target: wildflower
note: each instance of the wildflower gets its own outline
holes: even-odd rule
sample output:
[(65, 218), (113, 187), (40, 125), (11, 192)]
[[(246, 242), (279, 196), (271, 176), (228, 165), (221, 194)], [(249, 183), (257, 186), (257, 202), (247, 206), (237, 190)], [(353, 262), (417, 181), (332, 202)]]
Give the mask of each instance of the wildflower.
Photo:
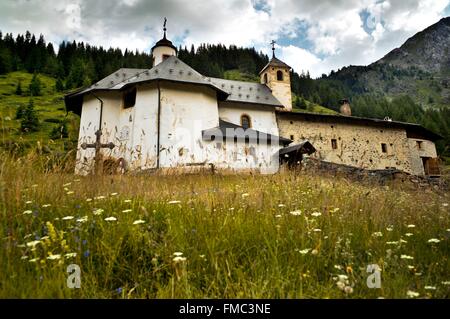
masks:
[(438, 243), (441, 241), (439, 239), (433, 238), (431, 239), (430, 240), (429, 238), (428, 243)]
[(127, 209), (122, 211), (123, 213), (127, 213), (132, 212), (132, 209)]
[(342, 266), (338, 265), (334, 265), (334, 268), (340, 270), (342, 269)]
[(27, 210), (23, 212), (23, 215), (28, 215), (33, 213), (33, 211), (29, 210)]
[(409, 290), (408, 289), (407, 294), (406, 292), (407, 297), (412, 298), (419, 297), (420, 295), (419, 293)]
[(143, 220), (137, 220), (133, 222), (133, 226), (134, 225), (144, 224), (146, 222)]
[(241, 195), (243, 199), (244, 198), (245, 198), (249, 196), (249, 194), (247, 193), (245, 193)]
[(413, 224), (409, 224), (408, 226), (407, 224), (407, 228), (413, 228), (417, 227)]
[(346, 268), (346, 272), (349, 273), (353, 273), (353, 270), (351, 266), (347, 266)]
[(450, 285), (450, 281), (442, 281), (441, 284), (446, 286)]
[(294, 210), (296, 211), (291, 211), (290, 214), (294, 216), (299, 216), (303, 213), (299, 210)]
[(179, 257), (183, 255), (183, 253), (181, 252), (175, 252), (173, 255), (177, 257)]
[(398, 245), (399, 243), (399, 241), (390, 241), (385, 243), (388, 245)]
[(30, 257), (27, 256), (23, 256), (22, 255), (21, 260), (26, 260)]
[(341, 290), (344, 290), (346, 286), (344, 282), (339, 281), (336, 283), (337, 287)]
[(97, 209), (93, 211), (93, 214), (96, 215), (100, 215), (105, 211), (102, 209)]
[(427, 290), (436, 290), (436, 287), (434, 286), (425, 286), (424, 289)]
[(88, 216), (84, 216), (84, 217), (77, 219), (76, 221), (80, 223), (84, 223), (88, 221)]
[(406, 255), (401, 255), (401, 257), (399, 258), (404, 259), (410, 260), (414, 259), (414, 257)]
[(67, 259), (74, 258), (77, 256), (77, 253), (73, 252), (75, 253), (68, 253), (63, 256)]
[(29, 242), (25, 245), (28, 247), (32, 247), (33, 248), (37, 245), (41, 243), (41, 241), (39, 240), (34, 240), (36, 241)]
[(70, 195), (74, 194), (74, 191), (69, 191), (65, 194)]
[(304, 249), (299, 251), (300, 254), (305, 255), (312, 249), (307, 248), (309, 249)]
[(33, 202), (31, 201), (26, 201), (25, 204), (31, 204)]
[(124, 200), (124, 203), (130, 203), (133, 201), (129, 199), (126, 200)]
[(286, 206), (283, 204), (279, 204), (278, 207), (281, 208)]
[(392, 225), (389, 226), (385, 229), (390, 232), (392, 232), (394, 230), (394, 226)]
[(86, 258), (90, 256), (90, 251), (88, 250), (86, 250), (83, 255), (84, 255), (85, 259)]
[(320, 212), (315, 212), (311, 214), (311, 216), (316, 217), (318, 217), (322, 215)]
[(71, 220), (75, 218), (72, 216), (65, 216), (67, 217), (63, 217), (62, 220)]
[(92, 200), (92, 198), (88, 198), (87, 197), (86, 202), (91, 202)]
[(406, 233), (405, 236), (409, 237), (413, 236), (413, 233)]
[(113, 217), (109, 217), (105, 218), (105, 221), (117, 221), (117, 218)]
[(406, 266), (409, 267), (407, 268), (411, 270), (415, 269), (415, 267), (411, 265)]
[(346, 275), (338, 275), (338, 281), (341, 282), (346, 282), (348, 280), (348, 276)]
[(56, 254), (54, 255), (52, 254), (46, 258), (49, 260), (57, 260), (61, 258), (61, 255), (60, 254)]
[(444, 203), (442, 204), (444, 207), (448, 207), (450, 205), (448, 203)]
[(317, 228), (317, 229), (312, 230), (315, 232), (320, 232), (323, 230)]
[(317, 255), (318, 254), (318, 250), (315, 249), (311, 251), (312, 256), (313, 255)]
[(176, 256), (178, 257), (174, 257), (173, 260), (175, 263), (184, 262), (187, 260), (185, 257), (184, 257)]
[(175, 201), (170, 201), (167, 203), (171, 205), (174, 204), (179, 204), (182, 202), (180, 201), (174, 200)]
[(39, 258), (32, 258), (34, 259), (30, 259), (29, 262), (31, 263), (35, 263), (35, 262), (39, 261)]
[(278, 215), (280, 214), (274, 216), (277, 218), (281, 218), (282, 216), (283, 215)]
[(119, 294), (121, 294), (123, 290), (120, 286), (119, 288), (116, 289), (116, 292)]
[(335, 208), (330, 212), (332, 213), (336, 213), (341, 209), (339, 208)]
[(94, 199), (99, 200), (107, 198), (104, 196), (97, 196), (99, 197), (94, 197)]
[(43, 208), (47, 208), (51, 206), (50, 204), (46, 204), (42, 205)]
[(371, 235), (374, 237), (382, 237), (383, 236), (382, 232), (375, 232)]
[(407, 243), (407, 241), (402, 239), (400, 239), (400, 243)]
[(349, 286), (346, 286), (344, 289), (344, 291), (346, 294), (350, 294), (353, 293), (353, 288)]
[(117, 196), (119, 194), (117, 193), (111, 193), (111, 196)]

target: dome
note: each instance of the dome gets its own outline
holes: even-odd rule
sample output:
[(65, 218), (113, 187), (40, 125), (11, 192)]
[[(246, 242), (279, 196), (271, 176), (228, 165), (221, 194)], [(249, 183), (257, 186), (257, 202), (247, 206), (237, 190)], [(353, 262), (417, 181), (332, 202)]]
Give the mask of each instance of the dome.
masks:
[(177, 49), (170, 40), (167, 39), (165, 33), (164, 36), (161, 40), (157, 41), (154, 47), (153, 45), (152, 52), (155, 48), (160, 47), (169, 47), (177, 51)]

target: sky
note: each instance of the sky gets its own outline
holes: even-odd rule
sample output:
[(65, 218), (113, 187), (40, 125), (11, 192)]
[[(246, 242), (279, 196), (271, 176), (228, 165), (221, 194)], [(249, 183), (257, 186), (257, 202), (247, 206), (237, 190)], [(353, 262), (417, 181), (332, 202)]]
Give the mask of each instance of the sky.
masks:
[(408, 38), (450, 14), (450, 0), (227, 0), (69, 0), (0, 0), (0, 30), (4, 33), (25, 33), (26, 29), (36, 34), (42, 34), (57, 46), (62, 40), (81, 41), (94, 45), (149, 52), (156, 41), (162, 37), (162, 24), (165, 16), (168, 20), (168, 37), (177, 46), (197, 46), (202, 43), (234, 45), (254, 48), (267, 54), (271, 54), (270, 40), (276, 40), (276, 56), (294, 68), (296, 72), (309, 71), (314, 78), (349, 65), (367, 65), (381, 58), (391, 50), (402, 45)]

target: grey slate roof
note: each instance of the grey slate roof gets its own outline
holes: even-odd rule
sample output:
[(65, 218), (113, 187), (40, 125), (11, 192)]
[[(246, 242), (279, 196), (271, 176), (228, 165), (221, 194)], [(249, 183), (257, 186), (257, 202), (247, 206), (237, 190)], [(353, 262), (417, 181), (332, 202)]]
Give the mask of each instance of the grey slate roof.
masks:
[(252, 129), (245, 129), (241, 126), (219, 119), (219, 126), (214, 128), (209, 129), (202, 131), (202, 136), (203, 140), (211, 141), (217, 138), (222, 137), (223, 140), (228, 139), (237, 140), (243, 142), (248, 139), (250, 143), (258, 143), (267, 144), (268, 141), (278, 141), (279, 144), (286, 145), (292, 143), (292, 140), (285, 138), (262, 132)]
[(226, 101), (232, 102), (249, 103), (274, 106), (282, 108), (284, 107), (273, 95), (270, 89), (266, 85), (257, 83), (249, 82), (238, 81), (228, 80), (216, 78), (210, 78), (211, 82), (215, 84), (215, 85), (228, 93), (229, 95)]
[(272, 66), (273, 67), (279, 67), (291, 69), (291, 67), (282, 61), (275, 57), (273, 57), (265, 67), (261, 70), (259, 74), (263, 73), (267, 68)]
[(249, 82), (235, 81), (213, 78), (204, 76), (176, 57), (172, 56), (151, 69), (136, 69), (122, 68), (96, 83), (86, 88), (68, 94), (65, 98), (67, 109), (79, 114), (81, 113), (81, 98), (83, 95), (91, 92), (109, 90), (122, 90), (134, 84), (156, 80), (165, 80), (170, 81), (196, 84), (208, 86), (216, 90), (219, 95), (219, 99), (232, 102), (249, 103), (279, 107), (284, 107), (272, 94), (269, 88), (262, 84)]

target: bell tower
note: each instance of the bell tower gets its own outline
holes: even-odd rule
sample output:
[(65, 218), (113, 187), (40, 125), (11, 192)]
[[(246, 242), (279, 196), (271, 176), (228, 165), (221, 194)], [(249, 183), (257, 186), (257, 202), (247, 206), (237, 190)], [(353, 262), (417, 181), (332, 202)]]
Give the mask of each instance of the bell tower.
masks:
[(272, 58), (266, 66), (262, 69), (260, 73), (260, 77), (261, 83), (266, 85), (271, 89), (272, 93), (281, 103), (285, 107), (278, 110), (282, 111), (292, 111), (292, 97), (291, 88), (290, 73), (291, 67), (277, 58), (276, 59), (275, 52), (275, 46), (276, 42), (272, 40), (271, 44), (273, 53)]
[(163, 26), (164, 35), (162, 39), (158, 41), (152, 49), (153, 66), (155, 66), (159, 64), (169, 57), (172, 56), (176, 56), (177, 54), (177, 48), (173, 45), (171, 41), (166, 38), (166, 34), (167, 30), (166, 26), (167, 22), (167, 18), (165, 18), (164, 21), (164, 28)]

